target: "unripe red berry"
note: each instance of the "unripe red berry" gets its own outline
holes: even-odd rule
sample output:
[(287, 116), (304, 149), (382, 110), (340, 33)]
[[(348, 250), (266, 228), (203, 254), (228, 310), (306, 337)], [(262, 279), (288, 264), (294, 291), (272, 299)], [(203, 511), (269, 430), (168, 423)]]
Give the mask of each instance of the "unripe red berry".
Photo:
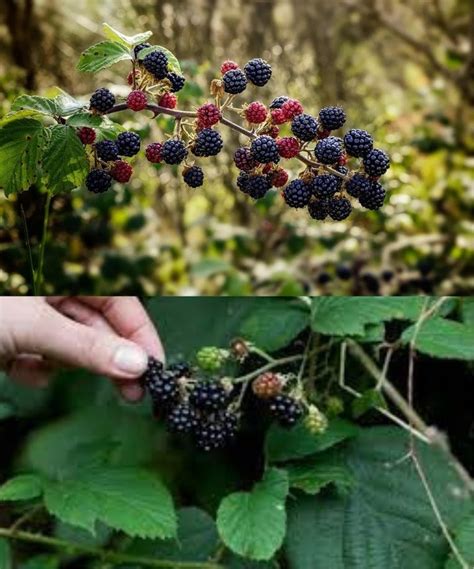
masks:
[(169, 92), (165, 92), (161, 97), (159, 101), (160, 106), (165, 108), (172, 109), (176, 108), (177, 104), (177, 98), (175, 94)]
[(318, 128), (317, 137), (319, 139), (323, 139), (328, 137), (331, 133), (331, 131), (329, 130), (319, 130)]
[(235, 62), (231, 60), (227, 60), (222, 63), (220, 70), (222, 75), (224, 75), (227, 71), (240, 68), (239, 67), (239, 65)]
[(278, 126), (274, 125), (272, 126), (271, 126), (262, 133), (263, 134), (265, 134), (275, 139), (279, 136), (280, 130)]
[(286, 121), (287, 123), (287, 119), (284, 113), (280, 107), (279, 109), (275, 109), (271, 111), (272, 122), (276, 125), (280, 125), (285, 123)]
[(117, 160), (110, 171), (111, 176), (117, 181), (121, 183), (125, 183), (129, 181), (133, 172), (132, 166), (128, 163), (121, 160)]
[(294, 137), (284, 137), (276, 140), (277, 145), (278, 147), (278, 151), (281, 157), (289, 159), (295, 157), (299, 153), (300, 149), (300, 144), (298, 140)]
[(287, 171), (280, 167), (276, 167), (278, 168), (275, 168), (271, 175), (271, 182), (274, 187), (283, 187), (287, 182), (289, 178), (289, 175)]
[(134, 81), (134, 73), (135, 75), (135, 80), (137, 80), (139, 76), (139, 72), (137, 68), (135, 71), (136, 72), (130, 71), (127, 77), (127, 83), (131, 86), (133, 85)]
[(262, 171), (263, 174), (267, 174), (271, 172), (273, 168), (273, 164), (269, 163), (268, 163), (264, 165)]
[(287, 120), (291, 120), (298, 115), (302, 114), (304, 109), (300, 102), (294, 99), (290, 99), (282, 105), (281, 109)]
[(135, 90), (130, 93), (127, 98), (127, 105), (131, 110), (136, 111), (140, 111), (146, 108), (147, 104), (147, 97), (144, 92), (139, 90)]
[(278, 375), (271, 372), (267, 372), (260, 375), (253, 381), (252, 385), (252, 389), (255, 395), (260, 398), (265, 399), (274, 397), (280, 393), (282, 388), (282, 383)]
[(85, 145), (92, 144), (95, 142), (96, 136), (94, 129), (87, 127), (81, 127), (77, 132), (78, 136), (83, 144)]
[(217, 106), (212, 103), (206, 103), (197, 109), (198, 126), (200, 129), (205, 128), (211, 127), (219, 122), (221, 118), (221, 113)]
[(239, 169), (247, 172), (251, 170), (256, 167), (258, 163), (254, 160), (248, 147), (241, 147), (236, 150), (234, 154), (234, 163)]
[(343, 166), (348, 162), (348, 158), (347, 154), (344, 153), (339, 159), (338, 164), (342, 166)]
[(152, 163), (159, 163), (161, 160), (161, 156), (162, 144), (160, 143), (151, 143), (146, 147), (145, 154), (147, 159)]
[(245, 116), (249, 123), (256, 124), (263, 123), (267, 117), (268, 111), (265, 105), (258, 101), (254, 101), (248, 105), (244, 112)]

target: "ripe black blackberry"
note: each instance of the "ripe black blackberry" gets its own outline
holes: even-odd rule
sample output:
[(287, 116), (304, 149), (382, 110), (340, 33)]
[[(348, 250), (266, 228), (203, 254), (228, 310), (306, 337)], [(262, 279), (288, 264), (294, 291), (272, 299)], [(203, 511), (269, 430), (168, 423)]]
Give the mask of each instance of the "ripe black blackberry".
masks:
[(352, 275), (352, 271), (351, 269), (348, 265), (340, 264), (336, 266), (336, 274), (340, 280), (349, 280)]
[(346, 198), (342, 197), (335, 197), (330, 199), (328, 205), (328, 211), (329, 215), (332, 219), (336, 221), (340, 221), (345, 219), (351, 214), (352, 208), (350, 201)]
[(349, 195), (357, 199), (361, 193), (367, 190), (370, 190), (371, 185), (371, 181), (365, 176), (356, 172), (346, 183), (346, 190)]
[(223, 149), (223, 141), (219, 132), (210, 128), (204, 128), (198, 132), (193, 148), (193, 153), (199, 156), (209, 157), (217, 155)]
[(322, 175), (318, 175), (313, 178), (311, 182), (311, 186), (313, 193), (316, 197), (327, 198), (331, 197), (339, 190), (341, 185), (337, 176), (329, 174), (324, 174)]
[(184, 182), (190, 187), (195, 188), (203, 185), (204, 178), (204, 174), (202, 168), (196, 165), (188, 168), (184, 170), (183, 175)]
[(271, 181), (267, 176), (263, 175), (252, 175), (248, 177), (245, 183), (245, 189), (240, 188), (251, 197), (254, 199), (259, 199), (263, 198), (271, 187)]
[(254, 159), (258, 162), (263, 163), (278, 162), (280, 158), (277, 144), (275, 140), (271, 137), (267, 135), (261, 135), (254, 139), (251, 144), (251, 154)]
[(335, 130), (341, 128), (344, 124), (346, 120), (346, 114), (342, 108), (333, 106), (329, 106), (324, 108), (320, 110), (319, 115), (319, 120), (321, 125), (324, 130)]
[(382, 175), (389, 169), (390, 165), (390, 160), (387, 154), (383, 150), (377, 149), (372, 149), (366, 156), (363, 160), (364, 169), (366, 173), (370, 176), (378, 177)]
[(135, 155), (139, 152), (140, 148), (141, 140), (139, 135), (130, 131), (126, 131), (128, 132), (123, 132), (118, 135), (116, 144), (117, 144), (119, 155), (124, 156), (128, 156), (130, 157)]
[(225, 73), (222, 79), (224, 87), (224, 92), (231, 94), (238, 94), (242, 92), (246, 89), (247, 83), (247, 79), (245, 73), (240, 69), (231, 69)]
[(195, 443), (198, 448), (207, 452), (221, 448), (225, 446), (226, 440), (225, 430), (221, 422), (208, 420), (200, 420), (195, 429)]
[(328, 214), (329, 208), (328, 200), (322, 199), (314, 199), (309, 202), (308, 207), (308, 211), (310, 215), (313, 219), (320, 220), (325, 220)]
[(108, 190), (111, 186), (112, 182), (112, 178), (109, 173), (104, 170), (98, 169), (94, 169), (87, 175), (85, 183), (88, 190), (94, 193), (102, 193)]
[(177, 379), (184, 377), (188, 378), (191, 377), (192, 370), (189, 364), (185, 362), (179, 362), (171, 364), (167, 369), (172, 372)]
[(190, 404), (200, 411), (209, 412), (217, 411), (224, 408), (228, 401), (228, 396), (226, 391), (220, 383), (209, 381), (202, 381), (196, 384), (190, 396)]
[(385, 190), (381, 184), (377, 182), (370, 183), (370, 187), (361, 191), (358, 198), (361, 205), (367, 209), (374, 210), (378, 210), (383, 206), (386, 194)]
[(292, 427), (303, 417), (303, 409), (301, 404), (292, 397), (288, 395), (280, 394), (269, 400), (269, 408), (270, 412), (280, 425), (287, 428)]
[(244, 67), (244, 71), (247, 78), (252, 83), (257, 86), (264, 86), (268, 82), (271, 77), (272, 73), (272, 69), (270, 65), (264, 60), (260, 58), (254, 58), (247, 62)]
[(179, 398), (179, 387), (174, 373), (170, 370), (158, 369), (154, 368), (150, 368), (145, 372), (144, 379), (146, 387), (154, 403), (159, 408), (169, 408), (169, 406), (177, 402)]
[(284, 189), (282, 194), (284, 199), (288, 206), (295, 208), (302, 208), (308, 205), (312, 193), (311, 186), (299, 178), (297, 178), (289, 183), (287, 187)]
[(238, 176), (237, 179), (237, 186), (243, 193), (247, 194), (248, 192), (247, 188), (250, 177), (250, 176), (247, 172), (243, 171), (241, 171)]
[(226, 442), (232, 441), (236, 436), (238, 431), (239, 421), (237, 415), (231, 411), (226, 410), (218, 414), (217, 419), (222, 426)]
[(134, 47), (134, 54), (135, 58), (138, 58), (139, 52), (144, 49), (152, 47), (151, 46), (151, 44), (147, 42), (144, 42)]
[(108, 89), (104, 88), (98, 88), (92, 95), (90, 99), (90, 109), (97, 111), (100, 113), (106, 113), (114, 106), (115, 102), (115, 97)]
[(364, 157), (373, 149), (373, 138), (367, 131), (359, 129), (351, 129), (344, 135), (344, 145), (347, 152), (350, 156), (359, 157)]
[(283, 104), (289, 100), (289, 97), (285, 96), (280, 96), (275, 98), (274, 98), (270, 105), (269, 106), (270, 109), (280, 109), (283, 105)]
[(185, 77), (174, 72), (169, 72), (166, 76), (166, 78), (170, 81), (171, 85), (171, 92), (177, 92), (181, 90), (184, 86), (186, 81)]
[(188, 153), (183, 141), (178, 139), (170, 139), (163, 143), (161, 150), (161, 156), (162, 160), (168, 164), (180, 164), (184, 160)]
[(339, 160), (343, 154), (343, 150), (342, 141), (339, 137), (330, 136), (320, 140), (316, 146), (315, 151), (315, 155), (318, 161), (324, 164), (336, 164)]
[(236, 150), (234, 154), (234, 162), (237, 167), (241, 170), (245, 171), (249, 171), (257, 166), (257, 162), (252, 157), (250, 149), (247, 147), (241, 147)]
[(167, 427), (170, 432), (182, 434), (183, 433), (192, 433), (198, 424), (199, 418), (194, 408), (187, 404), (183, 403), (178, 405), (171, 410), (167, 417)]
[(311, 115), (305, 114), (300, 114), (295, 117), (292, 121), (291, 125), (291, 129), (294, 135), (299, 139), (303, 141), (311, 141), (316, 137), (318, 129), (318, 124), (316, 120)]
[(157, 50), (146, 55), (143, 60), (143, 64), (146, 70), (154, 76), (158, 80), (162, 80), (167, 76), (168, 70), (168, 57), (163, 51)]
[(110, 140), (104, 140), (96, 143), (95, 147), (97, 152), (98, 157), (102, 160), (107, 161), (114, 161), (118, 159), (118, 153), (119, 153), (117, 145), (114, 141)]

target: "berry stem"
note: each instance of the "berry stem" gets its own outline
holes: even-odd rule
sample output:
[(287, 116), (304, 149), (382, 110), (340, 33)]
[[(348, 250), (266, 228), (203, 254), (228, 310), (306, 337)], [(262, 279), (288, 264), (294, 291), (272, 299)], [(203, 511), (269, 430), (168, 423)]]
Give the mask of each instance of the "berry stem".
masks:
[(222, 569), (222, 565), (210, 562), (206, 563), (168, 561), (145, 557), (138, 557), (83, 544), (76, 543), (39, 534), (29, 532), (3, 528), (0, 528), (0, 537), (4, 537), (8, 539), (17, 540), (70, 551), (80, 554), (94, 556), (104, 561), (108, 561), (117, 564), (138, 565), (144, 567), (163, 569)]
[[(155, 104), (149, 103), (146, 107), (147, 110), (153, 111), (155, 117), (161, 114), (169, 115), (177, 119), (184, 118), (197, 118), (197, 113), (193, 111), (186, 111), (178, 109), (168, 109)], [(346, 179), (345, 175), (330, 166), (308, 159), (300, 153), (294, 157), (303, 163), (313, 168), (321, 168), (334, 175)], [(245, 136), (252, 139), (256, 138), (257, 134), (235, 123), (226, 117), (222, 116), (220, 123)], [(128, 109), (127, 105), (124, 103), (114, 105), (106, 114), (110, 114), (123, 111)], [(225, 107), (225, 103), (222, 108), (223, 110)]]
[(48, 191), (46, 199), (44, 216), (43, 221), (43, 226), (42, 237), (40, 247), (39, 256), (38, 267), (35, 273), (35, 282), (34, 289), (36, 294), (40, 295), (42, 290), (45, 250), (48, 233), (48, 229), (49, 219), (51, 207), (52, 193)]
[(248, 381), (267, 371), (285, 364), (295, 362), (300, 360), (304, 357), (301, 355), (297, 355), (293, 356), (289, 356), (284, 358), (274, 360), (265, 365), (258, 369), (243, 376), (238, 377), (233, 379), (233, 383), (243, 383)]

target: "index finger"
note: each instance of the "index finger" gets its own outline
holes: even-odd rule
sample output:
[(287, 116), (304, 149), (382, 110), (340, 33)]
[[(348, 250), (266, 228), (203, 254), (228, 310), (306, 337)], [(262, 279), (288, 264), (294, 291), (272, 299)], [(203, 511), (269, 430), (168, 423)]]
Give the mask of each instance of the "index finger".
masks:
[(164, 350), (158, 333), (144, 308), (137, 297), (79, 297), (80, 301), (91, 306), (100, 311), (115, 331), (119, 335), (141, 346), (150, 355), (155, 357), (162, 362), (165, 359)]

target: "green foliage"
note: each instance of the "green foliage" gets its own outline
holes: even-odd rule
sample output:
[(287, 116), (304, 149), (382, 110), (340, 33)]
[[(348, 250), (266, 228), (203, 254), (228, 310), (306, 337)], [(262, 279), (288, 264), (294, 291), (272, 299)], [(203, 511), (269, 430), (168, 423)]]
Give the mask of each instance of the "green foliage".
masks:
[(352, 411), (354, 419), (360, 417), (370, 410), (376, 407), (383, 408), (387, 408), (385, 400), (380, 390), (376, 389), (368, 389), (363, 393), (361, 397), (354, 399), (352, 405)]
[(113, 41), (102, 41), (86, 49), (81, 55), (77, 65), (77, 69), (82, 72), (97, 73), (97, 72), (110, 67), (116, 63), (126, 60), (131, 60), (132, 57), (129, 49), (121, 43)]
[(105, 37), (112, 41), (120, 43), (126, 47), (130, 49), (139, 44), (147, 41), (151, 36), (152, 32), (148, 31), (131, 36), (127, 36), (106, 23), (103, 23), (103, 32)]
[(152, 52), (158, 50), (163, 51), (166, 55), (168, 59), (168, 67), (173, 71), (178, 73), (182, 73), (181, 67), (179, 62), (175, 55), (171, 51), (164, 47), (159, 45), (156, 45), (140, 50), (138, 57), (141, 61), (147, 55)]
[(0, 487), (0, 502), (5, 501), (29, 500), (37, 497), (42, 494), (42, 484), (41, 480), (38, 476), (25, 474), (26, 475), (19, 475), (8, 481)]
[(10, 546), (8, 542), (2, 538), (0, 538), (0, 569), (13, 569), (13, 566), (11, 556)]
[[(468, 564), (474, 566), (474, 514), (468, 517), (461, 522), (454, 531), (455, 539), (455, 544), (463, 558)], [(452, 552), (446, 564), (445, 569), (462, 569), (461, 565)]]
[(279, 548), (284, 538), (286, 521), (285, 502), (289, 490), (288, 477), (284, 470), (270, 469), (265, 474), (263, 479), (255, 485), (251, 492), (242, 492), (229, 495), (222, 501), (217, 514), (217, 525), (220, 536), (226, 545), (233, 551), (247, 558), (255, 560), (269, 560)]

